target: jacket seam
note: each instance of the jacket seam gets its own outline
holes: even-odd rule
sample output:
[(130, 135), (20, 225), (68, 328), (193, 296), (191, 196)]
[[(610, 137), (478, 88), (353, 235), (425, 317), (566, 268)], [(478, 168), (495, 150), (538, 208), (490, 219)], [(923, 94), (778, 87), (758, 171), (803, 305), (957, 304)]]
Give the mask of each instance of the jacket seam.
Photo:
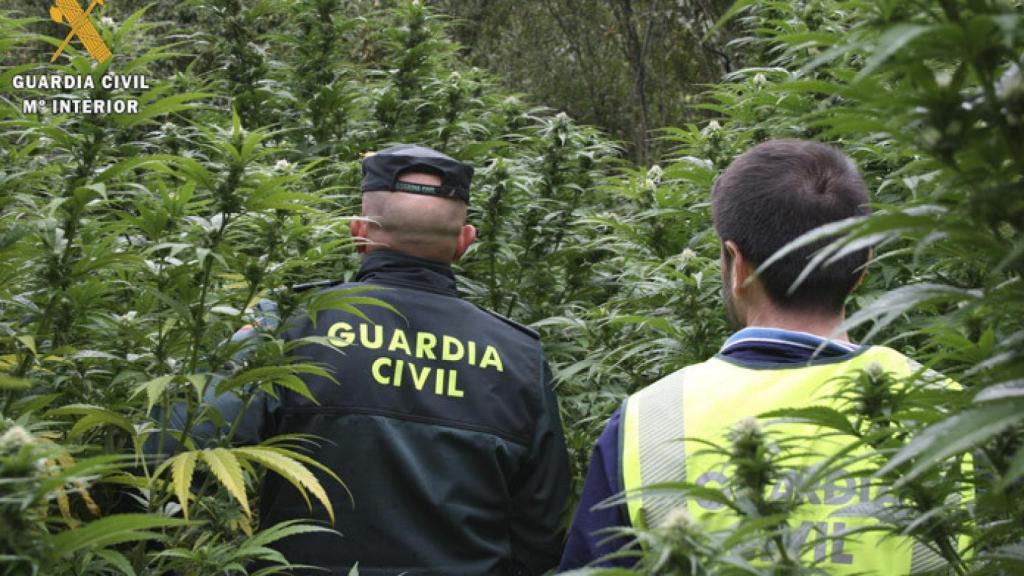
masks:
[(279, 408), (280, 413), (309, 414), (360, 414), (373, 415), (427, 424), (433, 424), (473, 431), (487, 433), (528, 448), (530, 442), (516, 435), (491, 427), (471, 424), (454, 420), (416, 415), (372, 407), (348, 406), (292, 406)]

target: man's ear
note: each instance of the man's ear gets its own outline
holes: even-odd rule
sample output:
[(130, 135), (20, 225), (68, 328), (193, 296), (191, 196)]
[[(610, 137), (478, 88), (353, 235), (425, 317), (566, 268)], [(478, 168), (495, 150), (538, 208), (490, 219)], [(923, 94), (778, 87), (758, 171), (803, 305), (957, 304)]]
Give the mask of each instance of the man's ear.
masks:
[(458, 261), (465, 253), (475, 240), (477, 236), (477, 230), (473, 225), (467, 224), (462, 226), (459, 234), (455, 251), (452, 262)]
[(723, 250), (726, 254), (725, 263), (730, 267), (732, 286), (727, 287), (733, 294), (737, 295), (744, 290), (753, 279), (755, 270), (740, 250), (737, 244), (731, 240), (726, 240), (723, 245)]
[(366, 241), (369, 224), (368, 221), (362, 218), (353, 218), (350, 222), (350, 230), (352, 237), (355, 242), (355, 248), (358, 254), (365, 254), (367, 250), (367, 245)]

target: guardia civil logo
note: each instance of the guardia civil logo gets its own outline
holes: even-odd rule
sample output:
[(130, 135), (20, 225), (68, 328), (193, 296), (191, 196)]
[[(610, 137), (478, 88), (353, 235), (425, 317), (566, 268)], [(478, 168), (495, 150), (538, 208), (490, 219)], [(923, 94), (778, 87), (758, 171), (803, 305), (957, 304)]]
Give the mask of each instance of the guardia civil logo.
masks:
[(92, 12), (97, 5), (105, 5), (104, 0), (92, 0), (84, 12), (76, 0), (56, 0), (55, 5), (50, 7), (50, 15), (52, 20), (58, 23), (66, 23), (70, 26), (70, 30), (51, 58), (51, 63), (55, 62), (73, 38), (77, 37), (90, 55), (98, 62), (103, 63), (112, 56), (111, 52), (100, 36), (89, 17)]
[[(22, 92), (22, 114), (82, 114), (86, 115), (137, 114), (139, 110), (139, 101), (132, 92), (148, 90), (150, 86), (145, 76), (137, 74), (121, 75), (113, 72), (113, 52), (103, 37), (104, 32), (117, 25), (113, 19), (104, 16), (99, 23), (92, 18), (97, 15), (97, 7), (107, 8), (107, 0), (92, 0), (83, 8), (79, 0), (53, 0), (54, 4), (48, 8), (51, 21), (63, 26), (67, 31), (41, 72), (15, 75), (11, 78), (11, 87)], [(64, 61), (73, 56), (80, 46), (94, 62), (91, 74), (66, 74), (67, 68), (53, 67), (64, 55)]]

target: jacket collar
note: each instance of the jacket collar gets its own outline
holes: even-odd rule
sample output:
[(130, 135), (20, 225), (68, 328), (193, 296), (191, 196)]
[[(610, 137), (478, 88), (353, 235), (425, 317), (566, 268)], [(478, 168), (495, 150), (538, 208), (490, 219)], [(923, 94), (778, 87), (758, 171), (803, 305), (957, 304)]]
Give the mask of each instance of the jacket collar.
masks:
[(417, 289), (449, 296), (458, 297), (454, 272), (449, 264), (394, 251), (384, 250), (375, 250), (365, 256), (355, 280), (369, 283)]

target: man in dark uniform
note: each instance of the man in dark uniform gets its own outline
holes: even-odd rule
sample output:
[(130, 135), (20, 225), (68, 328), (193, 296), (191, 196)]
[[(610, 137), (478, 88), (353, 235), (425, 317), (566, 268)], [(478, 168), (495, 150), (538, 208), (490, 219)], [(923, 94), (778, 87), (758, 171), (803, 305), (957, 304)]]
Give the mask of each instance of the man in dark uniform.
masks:
[[(350, 225), (364, 259), (354, 282), (327, 289), (371, 288), (358, 294), (384, 300), (400, 313), (373, 306), (361, 308), (369, 320), (338, 310), (319, 311), (315, 323), (305, 316), (291, 319), (283, 338), (324, 337), (337, 349), (315, 344), (299, 348), (295, 354), (326, 366), (338, 383), (314, 376), (303, 377), (318, 404), (282, 388), (277, 399), (261, 395), (237, 435), (247, 443), (282, 434), (313, 434), (325, 440), (310, 456), (340, 475), (351, 492), (355, 508), (339, 510), (335, 528), (344, 536), (314, 533), (288, 538), (275, 545), (293, 563), (325, 567), (334, 575), (344, 575), (358, 561), (360, 575), (445, 575), (540, 574), (557, 565), (562, 543), (561, 523), (568, 496), (567, 454), (548, 368), (536, 332), (460, 299), (451, 266), (475, 240), (476, 228), (465, 223), (473, 168), (436, 151), (403, 144), (366, 157), (363, 162), (363, 217)], [(311, 516), (306, 501), (284, 478), (269, 474), (260, 495), (262, 525)], [(336, 507), (350, 501), (344, 487), (327, 479), (323, 483)], [(232, 412), (232, 398), (217, 399), (221, 412)]]

